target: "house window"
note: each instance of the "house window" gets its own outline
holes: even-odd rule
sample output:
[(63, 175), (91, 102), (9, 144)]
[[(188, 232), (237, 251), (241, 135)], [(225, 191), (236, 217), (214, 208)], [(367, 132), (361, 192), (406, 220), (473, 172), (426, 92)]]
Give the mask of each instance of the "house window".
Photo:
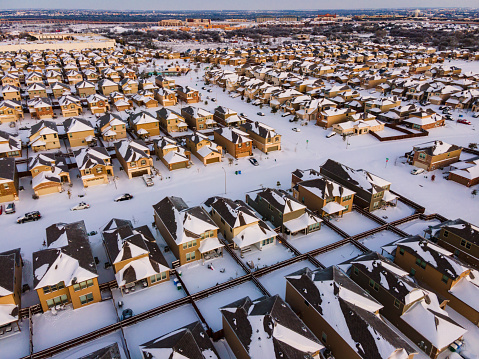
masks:
[(399, 309), (400, 307), (400, 301), (396, 299), (395, 298), (394, 305), (395, 307)]
[(9, 184), (7, 183), (4, 184), (4, 189), (9, 189)]
[(102, 173), (103, 172), (103, 168), (102, 167), (98, 167), (96, 171), (98, 172), (96, 173)]
[(92, 279), (89, 279), (89, 280), (78, 283), (73, 285), (74, 292), (75, 291), (77, 291), (85, 289), (89, 287), (93, 286), (93, 283), (94, 284)]
[(411, 268), (410, 274), (413, 278), (416, 272), (415, 269)]
[(141, 164), (142, 166), (146, 165), (146, 160), (141, 160)]
[(322, 339), (323, 343), (326, 343), (327, 341), (327, 337), (326, 333), (322, 332), (321, 341)]
[(135, 166), (136, 168), (136, 163), (135, 162), (131, 162), (130, 165), (130, 167), (134, 168)]
[(424, 153), (419, 153), (419, 159), (423, 160), (426, 159), (426, 154)]
[(63, 281), (56, 284), (57, 285), (43, 287), (43, 290), (44, 294), (48, 294), (48, 293), (52, 292), (65, 288), (64, 282)]
[(187, 253), (186, 256), (186, 261), (191, 261), (195, 259), (195, 252), (190, 252), (192, 253)]
[(446, 229), (445, 231), (444, 229), (443, 236), (447, 238), (449, 233)]
[(467, 242), (466, 245), (466, 249), (470, 249), (471, 247), (471, 242)]
[(64, 304), (68, 302), (68, 298), (66, 294), (47, 300), (46, 303), (49, 309), (57, 305), (59, 305)]
[(93, 301), (94, 299), (92, 292), (87, 294), (79, 297), (81, 305), (85, 305)]
[(443, 275), (442, 277), (442, 281), (447, 284), (449, 279), (450, 278), (446, 275)]
[(404, 255), (405, 252), (403, 248), (400, 248), (399, 253), (400, 255)]
[(355, 275), (359, 275), (359, 271), (357, 267), (354, 267), (353, 271)]
[(262, 246), (269, 245), (267, 244), (272, 244), (274, 241), (274, 237), (272, 237), (267, 239), (266, 239), (262, 241)]
[(161, 273), (154, 275), (150, 277), (150, 281), (152, 284), (166, 279), (167, 275), (167, 273), (165, 272), (161, 272)]

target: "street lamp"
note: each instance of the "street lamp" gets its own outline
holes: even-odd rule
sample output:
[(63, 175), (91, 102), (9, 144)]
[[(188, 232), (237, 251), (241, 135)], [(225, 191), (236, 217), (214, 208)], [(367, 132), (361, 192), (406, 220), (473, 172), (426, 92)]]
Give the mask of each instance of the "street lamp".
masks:
[(226, 169), (225, 171), (224, 167), (220, 167), (223, 169), (225, 176), (225, 196), (227, 192), (226, 181)]

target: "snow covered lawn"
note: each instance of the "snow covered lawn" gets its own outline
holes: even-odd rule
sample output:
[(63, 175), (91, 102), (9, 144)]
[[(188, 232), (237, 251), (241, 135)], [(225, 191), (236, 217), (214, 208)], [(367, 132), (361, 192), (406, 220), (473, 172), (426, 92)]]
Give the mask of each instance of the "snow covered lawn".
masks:
[[(479, 328), (467, 319), (448, 306), (445, 310), (446, 310), (450, 317), (467, 330), (467, 332), (464, 336), (464, 344), (461, 348), (460, 353), (464, 358), (473, 359), (479, 358)], [(447, 350), (438, 356), (438, 359), (446, 359), (449, 354), (452, 353), (448, 350)]]
[(106, 301), (92, 304), (85, 307), (73, 310), (70, 304), (65, 310), (58, 311), (56, 316), (50, 311), (42, 314), (38, 314), (33, 317), (33, 336), (34, 352), (36, 352), (61, 343), (114, 323), (118, 321), (112, 301)]
[[(252, 263), (254, 268), (256, 269), (272, 265), (294, 256), (292, 252), (280, 243), (276, 242), (277, 243), (264, 246), (262, 250), (260, 250), (253, 246), (251, 251), (244, 254), (244, 257), (240, 259), (248, 266), (248, 262)], [(240, 257), (240, 251), (236, 249), (236, 254)]]
[(29, 346), (29, 324), (28, 319), (25, 319), (21, 322), (19, 322), (21, 332), (14, 333), (8, 336), (4, 335), (0, 337), (0, 357), (3, 359), (17, 359), (26, 356), (30, 355)]
[(398, 201), (395, 207), (390, 206), (379, 209), (372, 212), (376, 216), (383, 219), (387, 222), (392, 222), (409, 216), (415, 213), (415, 209), (411, 207), (402, 202)]
[(303, 268), (307, 267), (313, 270), (317, 269), (310, 261), (306, 260), (295, 263), (283, 268), (276, 270), (273, 272), (259, 278), (259, 280), (261, 283), (268, 291), (272, 296), (278, 294), (281, 298), (285, 299), (286, 283), (284, 277), (290, 274)]
[(325, 253), (319, 255), (315, 257), (320, 263), (327, 267), (338, 264), (356, 257), (364, 253), (352, 244), (348, 243), (340, 247)]
[(196, 303), (200, 311), (211, 329), (215, 332), (222, 329), (222, 324), (221, 315), (219, 308), (229, 304), (244, 297), (249, 296), (252, 301), (262, 296), (262, 293), (251, 280), (232, 288), (222, 291), (207, 298), (197, 301)]
[(381, 254), (381, 247), (394, 241), (402, 237), (391, 231), (383, 230), (383, 231), (364, 238), (358, 241), (372, 251), (375, 251)]
[[(195, 261), (194, 263), (183, 265), (178, 269), (181, 270), (182, 274), (181, 278), (183, 281), (190, 294), (192, 294), (211, 287), (218, 283), (222, 283), (234, 278), (242, 276), (246, 274), (242, 268), (231, 256), (228, 252), (224, 251), (223, 256), (206, 261), (204, 264), (200, 261)], [(208, 269), (208, 263), (213, 266), (214, 270)], [(225, 269), (223, 273), (220, 270)]]
[(143, 359), (140, 351), (139, 346), (144, 343), (194, 322), (199, 321), (198, 317), (192, 305), (188, 304), (141, 322), (132, 326), (126, 327), (124, 331), (125, 338), (131, 355), (131, 359)]
[(439, 220), (435, 220), (425, 221), (420, 219), (416, 219), (397, 226), (397, 228), (398, 228), (411, 235), (419, 235), (423, 236), (424, 234), (424, 230), (425, 230), (430, 226), (434, 226), (441, 223)]
[[(128, 308), (132, 309), (134, 315), (144, 312), (148, 310), (168, 303), (186, 296), (184, 289), (178, 290), (173, 281), (173, 277), (169, 281), (139, 290), (138, 287), (135, 292), (131, 292), (122, 296), (119, 289), (112, 290), (113, 296), (118, 313), (120, 317), (124, 309)], [(118, 303), (119, 301), (123, 302), (123, 308), (118, 308)]]
[(355, 211), (350, 212), (345, 214), (342, 218), (338, 218), (332, 221), (333, 224), (341, 229), (351, 236), (361, 233), (380, 226), (379, 224), (372, 220)]
[(297, 249), (302, 253), (308, 252), (314, 249), (320, 248), (336, 242), (344, 238), (333, 230), (326, 226), (327, 225), (322, 225), (320, 230), (310, 233), (306, 235), (302, 234), (292, 235), (290, 240), (287, 234), (288, 241), (291, 245)]

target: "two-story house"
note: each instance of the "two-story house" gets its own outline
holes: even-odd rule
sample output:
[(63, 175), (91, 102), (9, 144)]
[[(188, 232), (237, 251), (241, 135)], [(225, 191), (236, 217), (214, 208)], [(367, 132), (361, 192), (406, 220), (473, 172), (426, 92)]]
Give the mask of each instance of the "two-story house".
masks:
[(154, 98), (163, 106), (173, 106), (177, 104), (177, 101), (176, 92), (167, 88), (161, 88), (154, 92)]
[(0, 124), (8, 122), (14, 122), (24, 117), (22, 106), (20, 101), (12, 100), (4, 100), (0, 102)]
[(251, 139), (248, 134), (238, 129), (234, 128), (230, 128), (225, 127), (214, 130), (214, 142), (221, 146), (233, 157), (238, 158), (252, 155), (252, 151), (253, 143)]
[(29, 99), (40, 98), (46, 98), (48, 97), (47, 93), (46, 89), (47, 90), (46, 86), (42, 83), (32, 83), (31, 85), (27, 87), (27, 91), (29, 96)]
[(188, 104), (193, 103), (197, 103), (201, 101), (201, 96), (198, 90), (194, 89), (189, 86), (184, 86), (176, 85), (176, 90), (177, 96), (179, 101), (182, 101)]
[(86, 146), (90, 145), (96, 141), (95, 138), (94, 128), (90, 122), (90, 121), (84, 118), (76, 117), (71, 117), (73, 118), (66, 119), (63, 123), (64, 128), (68, 138), (70, 146), (71, 148), (82, 146)]
[(98, 82), (98, 88), (102, 95), (107, 96), (111, 93), (119, 90), (119, 86), (118, 83), (116, 83), (109, 79), (103, 79)]
[(9, 157), (21, 157), (22, 153), (22, 143), (20, 138), (7, 132), (0, 130), (0, 158)]
[(189, 168), (191, 165), (191, 153), (182, 147), (173, 139), (166, 137), (160, 137), (159, 139), (155, 139), (153, 144), (155, 153), (156, 155), (170, 171), (183, 168)]
[(126, 126), (127, 125), (126, 121), (116, 114), (111, 113), (107, 113), (99, 118), (97, 122), (97, 128), (98, 128), (103, 140), (108, 142), (117, 140), (122, 139), (127, 137)]
[(62, 183), (71, 183), (70, 179), (68, 165), (65, 157), (54, 155), (56, 154), (38, 154), (34, 157), (29, 158), (28, 165), (28, 170), (30, 171), (32, 178), (32, 185), (35, 195), (40, 196), (54, 193), (62, 192)]
[(182, 132), (187, 131), (188, 127), (183, 117), (175, 111), (163, 107), (160, 110), (156, 111), (156, 115), (160, 123), (160, 127), (167, 133), (170, 134), (176, 132)]
[(215, 109), (214, 116), (214, 120), (219, 123), (225, 126), (232, 127), (237, 127), (242, 124), (246, 122), (246, 120), (244, 117), (238, 116), (237, 112), (229, 108), (223, 106), (219, 106)]
[(144, 111), (140, 111), (140, 112), (132, 114), (129, 117), (130, 128), (132, 128), (140, 138), (156, 136), (160, 135), (159, 120), (148, 112)]
[(95, 84), (89, 81), (81, 81), (75, 85), (78, 95), (81, 98), (87, 98), (87, 97), (96, 93)]
[(0, 203), (5, 202), (10, 202), (18, 199), (18, 195), (19, 181), (18, 175), (14, 158), (0, 158)]
[(18, 324), (19, 316), (19, 311), (21, 307), (22, 272), (23, 262), (20, 252), (20, 248), (15, 249), (0, 253), (0, 268), (2, 268), (0, 275), (0, 332), (1, 334), (21, 331)]
[(105, 113), (110, 110), (110, 105), (106, 96), (99, 94), (95, 93), (95, 94), (90, 95), (87, 97), (88, 107), (92, 114), (101, 114)]
[(191, 106), (181, 108), (181, 114), (184, 118), (188, 125), (195, 130), (199, 131), (216, 127), (217, 123), (213, 118), (213, 114), (205, 109), (200, 108)]
[(151, 168), (153, 165), (153, 160), (150, 155), (150, 151), (146, 144), (141, 140), (122, 140), (114, 144), (117, 157), (125, 172), (129, 178), (140, 176), (144, 174), (151, 175)]
[(11, 85), (4, 85), (1, 90), (2, 94), (4, 100), (10, 100), (21, 101), (21, 92), (20, 87), (15, 86)]
[(41, 119), (50, 119), (54, 117), (54, 113), (52, 103), (49, 98), (34, 98), (27, 101), (27, 105), (32, 118)]
[(406, 156), (410, 164), (416, 167), (426, 169), (424, 170), (430, 171), (445, 167), (451, 164), (459, 161), (462, 150), (461, 146), (452, 145), (439, 140), (435, 140), (414, 146), (411, 152), (407, 153)]
[(205, 166), (212, 163), (222, 162), (222, 148), (212, 141), (206, 136), (198, 132), (186, 136), (186, 148), (198, 158)]
[(80, 98), (77, 97), (73, 95), (62, 95), (58, 100), (62, 113), (62, 116), (65, 117), (79, 116), (82, 112), (82, 107), (81, 103)]
[(53, 149), (59, 149), (61, 146), (58, 135), (58, 130), (55, 122), (43, 120), (31, 126), (30, 130), (29, 139), (29, 145), (34, 152)]
[(114, 175), (110, 156), (105, 148), (101, 147), (89, 147), (87, 148), (82, 148), (73, 152), (81, 177), (84, 187), (88, 187), (90, 186), (109, 183), (109, 177)]
[(260, 122), (255, 122), (253, 123), (247, 122), (240, 125), (240, 129), (247, 133), (251, 137), (254, 146), (263, 152), (268, 153), (272, 151), (277, 151), (281, 150), (281, 136), (272, 127)]

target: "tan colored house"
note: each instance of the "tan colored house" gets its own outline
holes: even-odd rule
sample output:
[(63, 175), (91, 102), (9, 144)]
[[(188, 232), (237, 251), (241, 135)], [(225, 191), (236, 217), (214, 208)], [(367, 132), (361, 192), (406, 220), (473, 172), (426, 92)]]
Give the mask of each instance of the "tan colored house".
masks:
[[(33, 253), (33, 268), (34, 288), (37, 292), (43, 312), (70, 304), (76, 309), (101, 301), (101, 295), (98, 280), (98, 276), (95, 261), (93, 256), (84, 222), (81, 221), (67, 224), (63, 223), (54, 224), (46, 228), (46, 248)], [(65, 268), (74, 268), (66, 271)]]
[(194, 134), (186, 136), (186, 148), (198, 158), (205, 166), (212, 163), (222, 162), (222, 150), (221, 146), (216, 145), (214, 142), (210, 141), (208, 137), (200, 133), (196, 132)]
[(181, 114), (184, 118), (188, 125), (195, 130), (199, 131), (216, 127), (217, 125), (216, 121), (213, 118), (213, 114), (205, 109), (200, 108), (191, 106), (181, 108)]
[(247, 121), (244, 117), (238, 116), (237, 112), (229, 108), (222, 106), (218, 106), (215, 110), (214, 116), (214, 120), (219, 123), (225, 126), (232, 127), (236, 127), (241, 125)]
[(67, 80), (70, 85), (75, 85), (83, 81), (83, 77), (81, 73), (79, 71), (75, 70), (70, 70), (66, 72), (65, 76)]
[(139, 91), (138, 90), (139, 85), (137, 80), (132, 79), (128, 78), (125, 78), (120, 81), (120, 86), (123, 93), (124, 94), (135, 94)]
[(169, 280), (169, 275), (170, 269), (158, 246), (152, 233), (146, 225), (140, 227), (134, 228), (130, 221), (116, 218), (110, 221), (105, 227), (102, 232), (103, 242), (109, 261), (112, 265), (117, 283), (122, 295), (135, 292), (136, 289), (140, 290)]
[(20, 331), (20, 327), (17, 322), (20, 318), (19, 313), (21, 306), (22, 276), (22, 268), (24, 265), (19, 248), (0, 253), (0, 266), (2, 269), (1, 278), (0, 311), (2, 314), (0, 321), (0, 332), (5, 334), (14, 333)]
[(96, 94), (89, 95), (87, 98), (88, 106), (92, 114), (101, 114), (105, 113), (110, 110), (110, 105), (106, 96), (100, 94), (94, 93)]
[(214, 142), (216, 143), (226, 150), (226, 152), (235, 158), (250, 156), (252, 155), (253, 142), (248, 134), (240, 130), (233, 128), (228, 128), (220, 128), (214, 131)]
[(350, 108), (331, 108), (327, 110), (324, 110), (318, 114), (317, 125), (322, 127), (329, 128), (338, 123), (345, 122), (352, 116), (357, 112)]
[(50, 98), (35, 98), (33, 99), (27, 100), (27, 105), (32, 118), (41, 119), (53, 119), (54, 115), (53, 107)]
[(155, 99), (161, 104), (161, 105), (166, 107), (169, 106), (173, 106), (177, 104), (176, 92), (167, 88), (161, 88), (154, 92)]
[(218, 227), (205, 210), (199, 206), (189, 208), (181, 197), (166, 197), (154, 205), (153, 204), (155, 225), (171, 250), (182, 265), (198, 260), (208, 260), (222, 255), (223, 245), (218, 239)]
[(124, 171), (130, 179), (146, 174), (150, 175), (153, 164), (153, 160), (150, 155), (150, 151), (146, 144), (141, 140), (135, 140), (131, 141), (127, 140), (122, 140), (114, 144), (116, 155), (117, 153), (117, 158), (122, 166)]
[(35, 72), (29, 72), (25, 77), (25, 84), (28, 86), (34, 83), (39, 83), (43, 84), (43, 77), (41, 73)]
[(369, 133), (370, 131), (377, 132), (384, 130), (385, 123), (378, 121), (373, 118), (369, 120), (365, 120), (361, 119), (355, 120), (355, 114), (351, 118), (354, 120), (338, 123), (333, 125), (333, 131), (339, 134), (344, 136), (353, 135), (360, 135)]
[(114, 175), (110, 156), (105, 148), (101, 147), (89, 147), (76, 150), (73, 152), (83, 183), (84, 187), (88, 187), (96, 185), (105, 184), (109, 183), (109, 177)]
[(77, 97), (73, 95), (64, 95), (58, 99), (58, 102), (60, 106), (62, 112), (62, 116), (65, 117), (79, 116), (82, 112), (82, 107), (81, 103), (80, 98)]
[(15, 86), (9, 85), (4, 85), (2, 88), (2, 95), (4, 100), (8, 100), (21, 101), (21, 92), (20, 88)]
[(38, 154), (34, 157), (29, 159), (28, 164), (28, 168), (32, 176), (32, 185), (35, 195), (39, 196), (61, 192), (63, 191), (62, 186), (63, 183), (71, 183), (70, 179), (68, 166), (64, 157), (57, 156), (53, 154)]
[(140, 112), (132, 114), (129, 117), (130, 128), (132, 128), (136, 133), (136, 134), (142, 138), (156, 136), (160, 135), (159, 120), (146, 111), (140, 111)]
[(184, 147), (179, 146), (175, 140), (165, 137), (161, 137), (154, 140), (154, 149), (156, 155), (170, 171), (185, 168), (189, 168), (191, 165), (190, 161), (191, 159), (191, 153), (183, 148)]
[(6, 202), (10, 202), (18, 199), (18, 194), (19, 180), (15, 162), (15, 158), (8, 157), (6, 158), (0, 158), (0, 203)]
[(102, 116), (98, 119), (97, 127), (101, 134), (103, 140), (108, 142), (117, 140), (122, 139), (127, 137), (126, 127), (127, 123), (122, 118), (115, 114), (109, 113)]
[(422, 168), (428, 171), (432, 171), (437, 169), (442, 168), (459, 161), (460, 155), (462, 151), (461, 147), (455, 145), (451, 145), (439, 140), (424, 143), (413, 147), (412, 151), (406, 154), (409, 163), (416, 167)]
[(7, 86), (8, 85), (18, 87), (20, 87), (20, 81), (19, 77), (15, 75), (10, 73), (7, 73), (2, 77), (1, 82), (3, 87)]
[(98, 82), (98, 88), (102, 95), (107, 96), (111, 93), (119, 90), (119, 86), (118, 83), (116, 83), (109, 79), (103, 79)]
[(19, 136), (14, 135), (4, 131), (0, 130), (0, 158), (11, 157), (22, 157), (22, 142)]
[(30, 99), (38, 98), (43, 97), (41, 98), (46, 98), (48, 97), (46, 89), (47, 89), (45, 85), (42, 83), (32, 83), (27, 89), (28, 94)]
[(184, 86), (176, 85), (176, 89), (178, 100), (188, 104), (193, 103), (197, 103), (201, 101), (201, 97), (199, 91), (188, 86)]
[(42, 120), (32, 126), (30, 130), (29, 141), (29, 145), (34, 152), (54, 149), (58, 149), (62, 146), (59, 139), (57, 127), (55, 123), (51, 121), (46, 121)]
[(55, 82), (50, 85), (53, 95), (54, 98), (59, 98), (62, 96), (67, 95), (71, 95), (71, 88), (69, 85), (59, 82)]
[(92, 82), (88, 81), (81, 81), (75, 85), (78, 95), (81, 98), (87, 98), (87, 97), (96, 93), (95, 86)]
[(247, 133), (251, 137), (254, 146), (263, 152), (268, 153), (272, 151), (277, 151), (281, 150), (281, 135), (275, 132), (274, 128), (260, 122), (247, 122), (241, 125), (240, 124), (240, 129)]
[(170, 77), (160, 75), (155, 78), (155, 84), (159, 87), (164, 89), (175, 90), (176, 86), (175, 85), (175, 79), (174, 79)]
[(176, 132), (182, 132), (187, 131), (188, 127), (186, 123), (184, 118), (176, 112), (163, 107), (163, 108), (155, 112), (160, 123), (160, 127), (169, 134)]
[(24, 117), (22, 106), (20, 102), (15, 100), (5, 100), (0, 102), (0, 123), (10, 122), (14, 122)]
[(84, 118), (77, 117), (73, 117), (64, 121), (63, 124), (71, 148), (82, 146), (89, 146), (96, 143), (94, 128), (88, 120)]

